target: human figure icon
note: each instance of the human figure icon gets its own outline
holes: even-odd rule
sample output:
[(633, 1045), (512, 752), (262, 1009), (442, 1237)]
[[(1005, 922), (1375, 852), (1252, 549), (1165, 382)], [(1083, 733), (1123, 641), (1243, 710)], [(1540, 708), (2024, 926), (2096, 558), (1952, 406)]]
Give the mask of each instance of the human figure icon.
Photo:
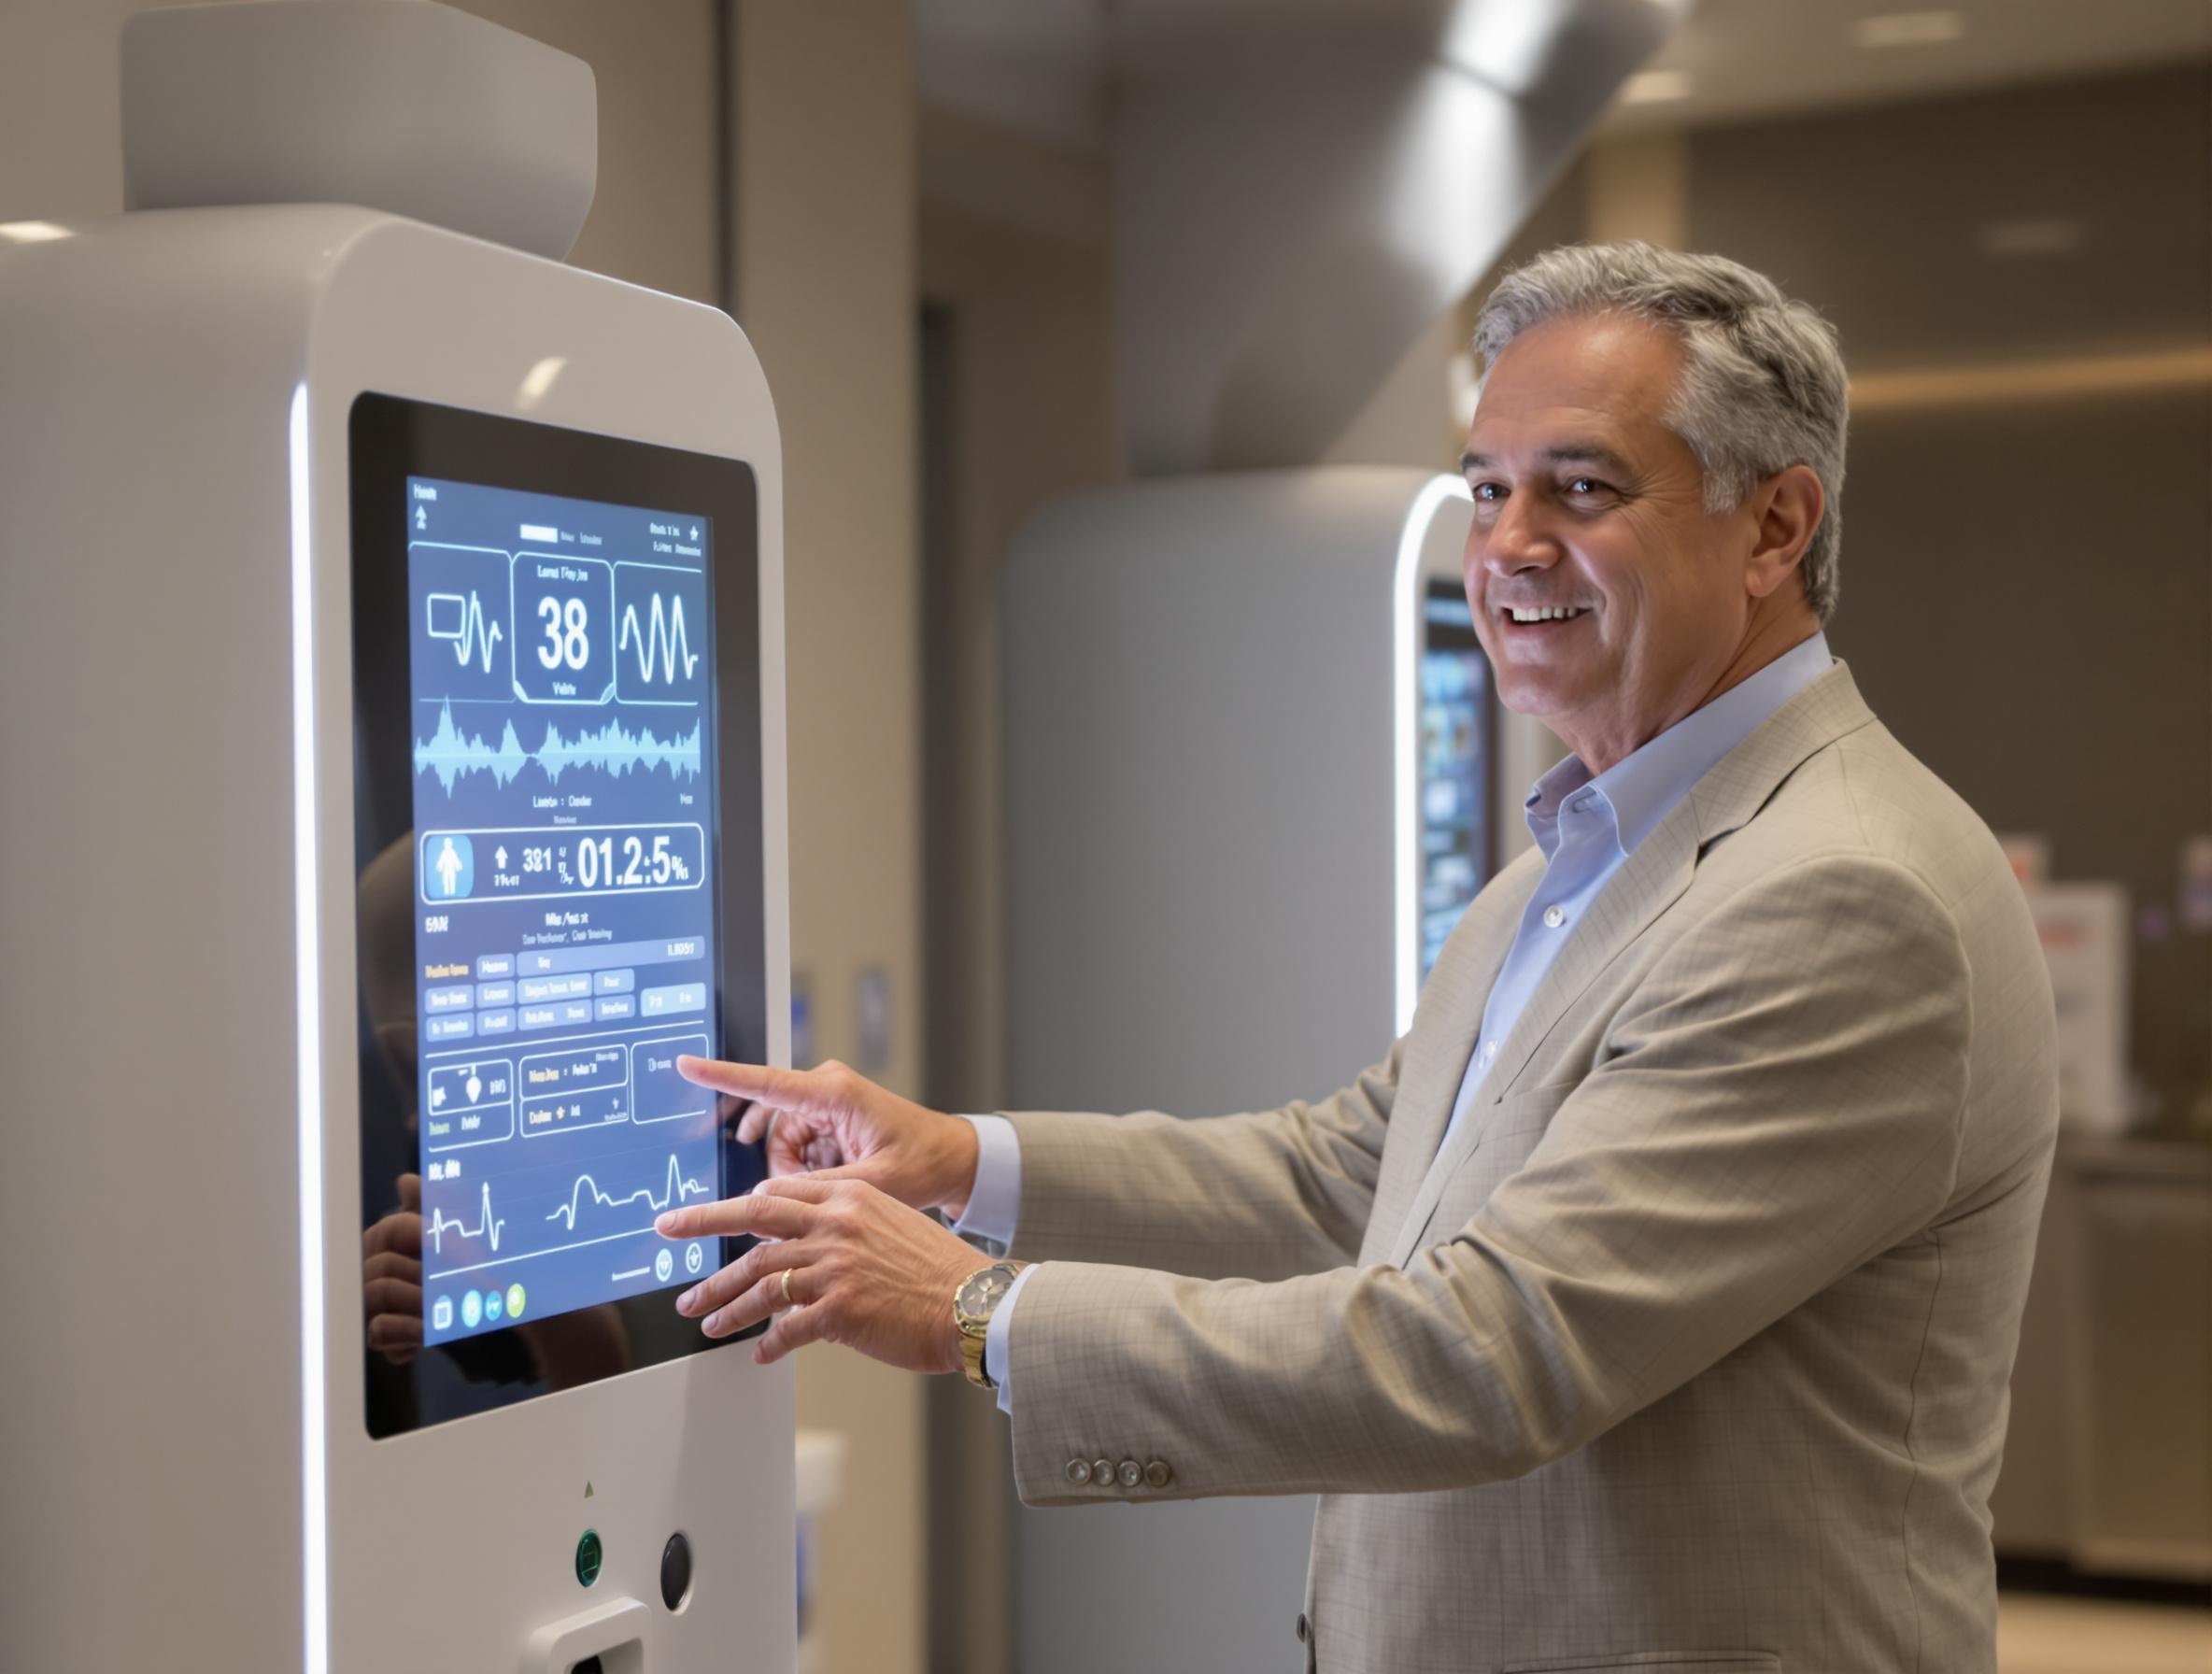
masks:
[(474, 851), (470, 838), (461, 834), (434, 833), (424, 842), (423, 865), (425, 873), (435, 880), (435, 898), (445, 900), (465, 897), (472, 893), (474, 882)]

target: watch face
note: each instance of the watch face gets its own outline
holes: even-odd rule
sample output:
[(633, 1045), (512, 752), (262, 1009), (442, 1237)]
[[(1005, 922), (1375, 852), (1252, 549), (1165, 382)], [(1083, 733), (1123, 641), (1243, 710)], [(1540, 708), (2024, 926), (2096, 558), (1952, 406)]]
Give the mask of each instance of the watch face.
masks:
[(971, 1316), (987, 1316), (1011, 1286), (1012, 1275), (1002, 1267), (992, 1265), (971, 1275), (963, 1284), (957, 1297), (957, 1307)]

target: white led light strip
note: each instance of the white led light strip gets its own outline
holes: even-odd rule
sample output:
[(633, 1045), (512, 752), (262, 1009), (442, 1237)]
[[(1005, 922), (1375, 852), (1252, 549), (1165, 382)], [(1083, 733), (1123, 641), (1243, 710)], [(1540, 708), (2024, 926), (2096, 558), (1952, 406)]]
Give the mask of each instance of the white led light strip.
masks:
[(1396, 1031), (1402, 1036), (1411, 1024), (1420, 987), (1421, 919), (1420, 915), (1419, 643), (1423, 599), (1422, 558), (1429, 530), (1439, 509), (1448, 501), (1471, 499), (1466, 481), (1456, 475), (1440, 475), (1425, 485), (1413, 500), (1401, 531), (1393, 588), (1393, 651), (1396, 785), (1394, 953)]
[(289, 424), (294, 805), (295, 958), (299, 1151), (304, 1668), (306, 1674), (326, 1674), (328, 1667), (323, 1175), (315, 749), (314, 609), (307, 391), (304, 383), (292, 394)]

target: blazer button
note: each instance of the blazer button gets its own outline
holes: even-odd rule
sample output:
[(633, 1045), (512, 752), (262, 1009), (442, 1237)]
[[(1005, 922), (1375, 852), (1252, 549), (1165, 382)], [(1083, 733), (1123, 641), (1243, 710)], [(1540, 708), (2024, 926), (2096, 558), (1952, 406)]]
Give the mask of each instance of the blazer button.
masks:
[(1146, 1465), (1144, 1474), (1145, 1482), (1152, 1489), (1165, 1489), (1172, 1480), (1172, 1470), (1165, 1461), (1155, 1459)]
[(1307, 1613), (1301, 1612), (1297, 1619), (1296, 1633), (1297, 1641), (1302, 1644), (1308, 1642), (1311, 1638), (1311, 1624)]
[(1134, 1459), (1125, 1459), (1118, 1467), (1118, 1480), (1123, 1487), (1134, 1489), (1143, 1481), (1143, 1469)]
[(1099, 1458), (1091, 1462), (1090, 1468), (1092, 1483), (1103, 1487), (1111, 1487), (1114, 1481), (1114, 1466), (1109, 1459)]
[(1092, 1469), (1089, 1463), (1078, 1458), (1070, 1460), (1065, 1468), (1066, 1479), (1072, 1484), (1078, 1486), (1086, 1485), (1092, 1479)]

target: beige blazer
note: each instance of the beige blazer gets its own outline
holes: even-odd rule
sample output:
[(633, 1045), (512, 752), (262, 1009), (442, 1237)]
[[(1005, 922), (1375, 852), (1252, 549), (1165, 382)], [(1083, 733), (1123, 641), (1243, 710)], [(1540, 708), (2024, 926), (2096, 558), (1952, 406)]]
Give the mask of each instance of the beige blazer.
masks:
[(1320, 1493), (1300, 1642), (1308, 1668), (1399, 1674), (1470, 1670), (1974, 1674), (1992, 1667), (1995, 1596), (1987, 1500), (1999, 1468), (2010, 1369), (2056, 1129), (2052, 997), (2022, 896), (1982, 821), (1879, 725), (1839, 663), (1713, 768), (1615, 874), (1543, 979), (1450, 1144), (1438, 1152), (1486, 1001), (1542, 862), (1524, 855), (1482, 893), (1443, 951), (1410, 1030), (1383, 1061), (1328, 1099), (1214, 1120), (1018, 1114), (1023, 1193), (1014, 1255), (1048, 1262), (1021, 1295), (1009, 1335), (1015, 1474), (1028, 1503)]

